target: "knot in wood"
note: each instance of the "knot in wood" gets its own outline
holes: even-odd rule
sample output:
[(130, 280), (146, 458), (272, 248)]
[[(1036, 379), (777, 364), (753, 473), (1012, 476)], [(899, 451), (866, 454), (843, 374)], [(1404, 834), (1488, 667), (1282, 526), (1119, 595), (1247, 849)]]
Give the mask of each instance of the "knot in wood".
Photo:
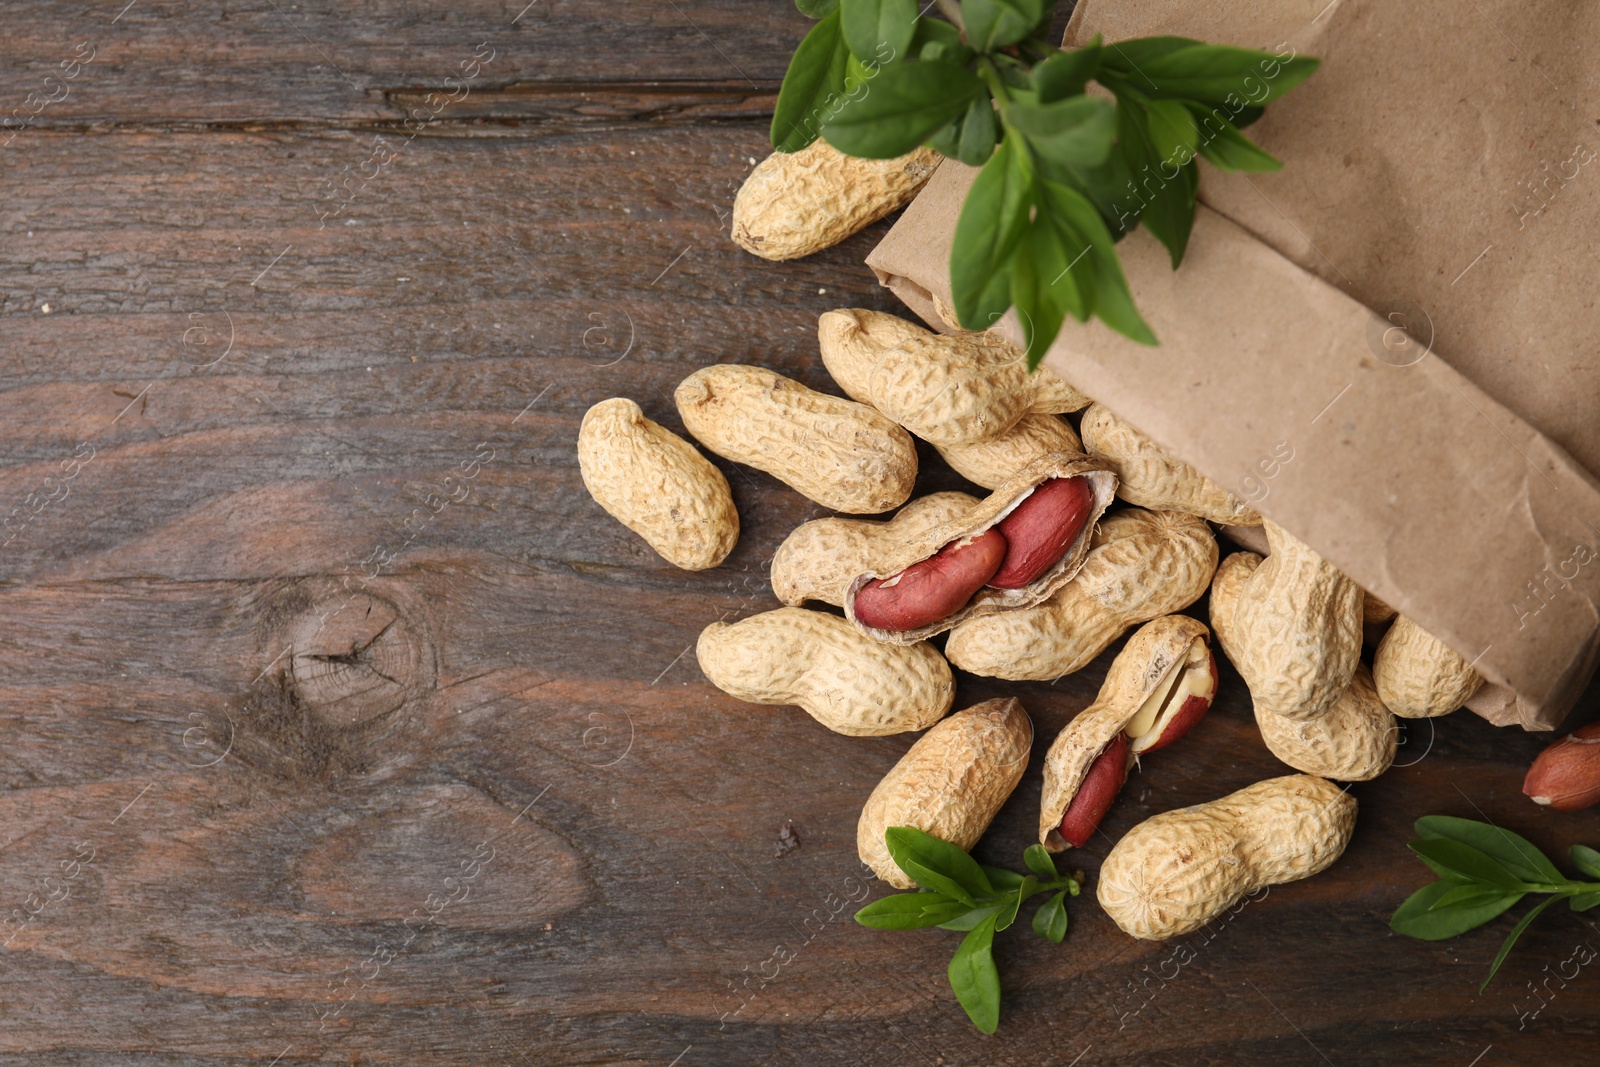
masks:
[(394, 602), (369, 592), (328, 589), (290, 598), (275, 621), (276, 668), (297, 702), (314, 719), (332, 728), (348, 728), (370, 723), (392, 713), (433, 682), (423, 636)]

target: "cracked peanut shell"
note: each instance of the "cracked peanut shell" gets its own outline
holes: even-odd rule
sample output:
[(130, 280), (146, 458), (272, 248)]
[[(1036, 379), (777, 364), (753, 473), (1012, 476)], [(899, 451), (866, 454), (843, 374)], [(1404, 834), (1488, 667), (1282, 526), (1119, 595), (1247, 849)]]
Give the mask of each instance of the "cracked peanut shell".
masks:
[[(1098, 518), (1114, 498), (1115, 478), (1099, 461), (1078, 453), (1060, 452), (1039, 457), (966, 512), (942, 524), (890, 545), (851, 581), (844, 604), (847, 617), (865, 633), (881, 641), (903, 644), (921, 642), (964, 621), (1036, 605), (1073, 578), (1086, 556)], [(862, 624), (854, 614), (855, 597), (869, 581), (892, 576), (935, 555), (945, 545), (975, 537), (999, 523), (1045, 481), (1086, 477), (1093, 500), (1081, 531), (1058, 561), (1029, 585), (1013, 589), (981, 588), (962, 608), (928, 625), (906, 630), (886, 630)]]
[(1133, 626), (1186, 608), (1204, 593), (1216, 567), (1218, 547), (1208, 524), (1190, 514), (1127, 508), (1102, 521), (1082, 566), (1073, 578), (1036, 607), (965, 621), (952, 630), (945, 652), (951, 663), (972, 673), (1005, 679), (1050, 681), (1083, 668)]
[(1032, 738), (1032, 723), (1018, 699), (1004, 698), (987, 701), (947, 717), (924, 734), (879, 783), (867, 800), (858, 823), (858, 856), (884, 881), (900, 889), (915, 889), (915, 883), (893, 862), (885, 842), (885, 831), (892, 826), (912, 826), (970, 852), (1020, 781), (1027, 766)]
[(688, 570), (702, 570), (719, 565), (734, 548), (739, 536), (739, 520), (726, 478), (693, 445), (645, 416), (636, 402), (616, 397), (593, 405), (583, 418), (577, 443), (581, 476), (592, 497), (612, 516), (640, 536), (670, 564)]
[(797, 606), (811, 599), (842, 607), (851, 581), (868, 566), (883, 544), (918, 535), (972, 509), (978, 499), (966, 493), (952, 491), (932, 494), (910, 501), (888, 521), (828, 517), (812, 520), (796, 528), (777, 549), (771, 563), (771, 580), (775, 597), (785, 605)]
[(1052, 853), (1068, 847), (1059, 830), (1062, 819), (1096, 759), (1176, 671), (1203, 666), (1209, 670), (1209, 631), (1205, 624), (1188, 616), (1171, 615), (1148, 622), (1132, 636), (1113, 662), (1094, 702), (1076, 717), (1056, 736), (1045, 757), (1039, 824), (1039, 843)]

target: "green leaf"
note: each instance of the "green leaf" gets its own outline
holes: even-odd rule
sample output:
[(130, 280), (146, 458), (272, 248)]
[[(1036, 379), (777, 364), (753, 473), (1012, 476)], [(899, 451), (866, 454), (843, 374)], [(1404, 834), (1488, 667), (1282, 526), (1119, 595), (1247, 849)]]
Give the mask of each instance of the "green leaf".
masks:
[(1013, 924), (1018, 914), (1022, 901), (1031, 895), (1038, 881), (1031, 875), (1027, 875), (1017, 890), (1002, 899), (1001, 908), (996, 917), (996, 931), (1003, 931)]
[(1040, 102), (1047, 104), (1082, 94), (1099, 67), (1101, 55), (1101, 37), (1097, 34), (1092, 41), (1080, 48), (1052, 55), (1033, 68), (1034, 85)]
[(920, 17), (915, 25), (915, 32), (908, 51), (921, 60), (944, 59), (964, 68), (974, 56), (973, 50), (963, 42), (959, 31), (952, 24), (930, 17)]
[(1227, 171), (1271, 172), (1281, 169), (1282, 163), (1252, 142), (1224, 117), (1222, 109), (1195, 102), (1185, 102), (1195, 119), (1199, 135), (1198, 153), (1218, 168)]
[(833, 13), (839, 6), (839, 0), (795, 0), (797, 9), (805, 16), (815, 19), (821, 19)]
[(998, 137), (998, 129), (993, 106), (989, 97), (985, 95), (972, 101), (965, 113), (955, 156), (962, 162), (970, 166), (982, 166), (992, 156)]
[(968, 906), (943, 894), (922, 892), (897, 894), (882, 898), (865, 906), (855, 914), (856, 921), (862, 925), (877, 929), (892, 930), (916, 929), (938, 925), (969, 912)]
[(1172, 266), (1175, 270), (1181, 263), (1192, 228), (1195, 208), (1193, 162), (1178, 168), (1166, 163), (1156, 152), (1145, 109), (1131, 98), (1119, 96), (1117, 108), (1118, 141), (1136, 186), (1148, 198), (1139, 216), (1148, 230), (1168, 249)]
[(1082, 321), (1088, 314), (1088, 297), (1080, 283), (1093, 268), (1088, 246), (1058, 220), (1041, 213), (1027, 230), (1013, 264), (1011, 294), (1023, 332), (1024, 352), (1030, 369), (1036, 366), (1058, 334), (1067, 312)]
[(1421, 838), (1451, 840), (1467, 845), (1496, 860), (1505, 868), (1525, 882), (1560, 884), (1567, 880), (1557, 867), (1533, 844), (1519, 835), (1489, 823), (1455, 817), (1437, 816), (1424, 816), (1415, 823), (1415, 830)]
[(1573, 844), (1569, 851), (1569, 858), (1574, 867), (1584, 874), (1594, 878), (1600, 878), (1600, 851), (1580, 844)]
[(1159, 342), (1137, 310), (1118, 259), (1110, 233), (1093, 204), (1076, 191), (1066, 186), (1046, 180), (1039, 183), (1041, 206), (1066, 220), (1076, 232), (1088, 238), (1091, 244), (1090, 260), (1094, 263), (1095, 290), (1092, 305), (1094, 313), (1110, 328), (1139, 343), (1154, 345)]
[(980, 52), (988, 52), (1022, 41), (1042, 19), (1046, 5), (1042, 0), (961, 0), (961, 11), (968, 41)]
[(801, 42), (791, 60), (776, 102), (770, 133), (771, 143), (776, 151), (793, 152), (803, 149), (815, 140), (827, 109), (844, 98), (846, 65), (849, 53), (840, 31), (838, 11), (833, 11), (816, 24)]
[(1038, 935), (1054, 943), (1061, 943), (1067, 931), (1068, 919), (1065, 907), (1066, 890), (1053, 894), (1036, 912), (1032, 921), (1032, 929)]
[(844, 103), (823, 125), (822, 134), (829, 143), (845, 154), (866, 158), (889, 159), (908, 153), (966, 110), (971, 101), (988, 93), (984, 83), (965, 69), (942, 59), (882, 66), (865, 94)]
[(1198, 144), (1198, 133), (1194, 118), (1183, 102), (1169, 100), (1153, 100), (1144, 105), (1146, 123), (1151, 139), (1151, 145), (1158, 159), (1173, 166), (1181, 166), (1193, 157)]
[(843, 36), (852, 54), (864, 60), (871, 59), (880, 63), (893, 62), (904, 58), (915, 33), (918, 10), (917, 0), (838, 0)]
[(1056, 103), (1042, 104), (1022, 98), (1006, 105), (1005, 115), (1008, 125), (1018, 131), (1041, 156), (1053, 162), (1083, 167), (1094, 167), (1103, 162), (1109, 154), (1116, 132), (1116, 108), (1110, 101), (1080, 95)]
[(1034, 844), (1027, 847), (1024, 854), (1025, 865), (1042, 879), (1053, 880), (1059, 877), (1059, 873), (1049, 852), (1042, 845)]
[(992, 947), (995, 929), (992, 918), (970, 932), (963, 940), (951, 960), (947, 972), (951, 987), (972, 1023), (983, 1032), (993, 1034), (998, 1027), (1001, 992), (998, 972), (992, 956)]
[(1540, 913), (1561, 898), (1552, 896), (1544, 900), (1532, 909), (1519, 921), (1506, 938), (1492, 964), (1488, 974), (1479, 988), (1480, 995), (1493, 978), (1515, 943), (1530, 924)]
[(1010, 869), (985, 865), (981, 865), (983, 871), (988, 878), (990, 883), (997, 891), (1004, 892), (1015, 889), (1022, 885), (1025, 880), (1023, 875)]
[(964, 851), (954, 845), (914, 827), (891, 827), (886, 830), (886, 844), (891, 856), (904, 873), (926, 889), (945, 894), (971, 906), (976, 906), (976, 897), (992, 895), (994, 890), (979, 864)]
[(1123, 41), (1109, 49), (1103, 64), (1123, 74), (1147, 96), (1171, 99), (1192, 99), (1245, 107), (1264, 105), (1282, 96), (1314, 73), (1320, 61), (1309, 57), (1279, 58), (1271, 52), (1207, 44), (1182, 38), (1164, 37)]
[(1011, 262), (1028, 224), (1032, 201), (1033, 179), (1025, 151), (1008, 134), (972, 183), (960, 213), (954, 233), (950, 263), (952, 298), (961, 325), (968, 330), (985, 330), (1010, 307)]
[(1435, 872), (1446, 878), (1479, 882), (1512, 890), (1524, 890), (1525, 882), (1496, 859), (1474, 847), (1450, 839), (1436, 838), (1411, 841), (1409, 845)]
[(971, 910), (946, 922), (939, 924), (940, 929), (955, 931), (970, 931), (986, 921), (999, 914), (1004, 905), (999, 903), (985, 905)]
[(1570, 900), (1570, 908), (1574, 911), (1584, 911), (1600, 905), (1600, 891), (1571, 895)]
[(1428, 911), (1435, 911), (1452, 907), (1470, 908), (1486, 904), (1494, 903), (1507, 894), (1506, 890), (1496, 886), (1486, 886), (1480, 883), (1470, 882), (1468, 883), (1452, 883), (1453, 887), (1434, 901)]
[(1442, 880), (1425, 885), (1405, 901), (1392, 916), (1390, 926), (1397, 933), (1424, 940), (1439, 940), (1452, 937), (1490, 921), (1515, 904), (1525, 894), (1509, 891), (1495, 900), (1472, 906), (1457, 905), (1435, 910), (1434, 906), (1440, 898), (1459, 887), (1462, 883)]

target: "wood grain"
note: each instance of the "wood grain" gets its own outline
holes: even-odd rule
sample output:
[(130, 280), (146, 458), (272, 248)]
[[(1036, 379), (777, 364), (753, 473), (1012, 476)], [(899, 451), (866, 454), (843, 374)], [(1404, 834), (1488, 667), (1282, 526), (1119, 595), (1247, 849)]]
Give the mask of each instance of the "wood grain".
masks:
[[(1541, 812), (1519, 795), (1522, 770), (1544, 741), (1461, 716), (1409, 725), (1400, 769), (1352, 789), (1363, 807), (1351, 851), (1322, 877), (1278, 889), (1189, 940), (1196, 959), (1173, 972), (1170, 947), (1130, 941), (1082, 896), (1061, 947), (1016, 931), (998, 950), (1007, 995), (1000, 1034), (985, 1039), (966, 1023), (944, 983), (951, 934), (870, 932), (849, 920), (869, 887), (853, 855), (859, 805), (912, 739), (837, 737), (796, 709), (741, 705), (704, 682), (691, 647), (704, 624), (775, 607), (764, 569), (788, 530), (823, 511), (761, 473), (725, 464), (746, 533), (724, 566), (698, 575), (672, 570), (582, 493), (573, 446), (580, 417), (595, 400), (625, 394), (674, 429), (673, 385), (711, 361), (758, 362), (832, 392), (813, 338), (817, 313), (840, 305), (895, 309), (860, 262), (882, 226), (809, 260), (774, 266), (741, 254), (725, 237), (732, 193), (764, 148), (765, 109), (803, 23), (788, 3), (537, 4), (511, 29), (518, 4), (193, 7), (145, 0), (67, 13), (37, 2), (9, 8), (2, 90), (19, 98), (80, 39), (102, 44), (69, 95), (1, 149), (9, 193), (0, 209), (0, 413), (0, 731), (0, 891), (6, 1016), (0, 1064), (1177, 1064), (1585, 1062), (1600, 1019), (1586, 970), (1529, 1020), (1530, 993), (1593, 927), (1556, 909), (1532, 928), (1486, 995), (1475, 990), (1509, 922), (1435, 945), (1390, 935), (1386, 917), (1427, 875), (1405, 848), (1412, 820), (1431, 811), (1495, 819), (1553, 851), (1600, 837), (1595, 814)], [(1069, 857), (1091, 875), (1113, 840), (1141, 819), (1284, 771), (1259, 742), (1239, 679), (1225, 669), (1219, 705), (1188, 741), (1146, 759), (1091, 846)], [(1052, 686), (961, 678), (957, 706), (1019, 694), (1044, 744), (1093, 697), (1110, 656)], [(492, 30), (508, 43), (473, 93), (414, 137), (398, 121)], [(1016, 866), (1038, 804), (1039, 757), (977, 854)], [(918, 491), (965, 487), (927, 448)], [(790, 820), (800, 847), (777, 847)]]

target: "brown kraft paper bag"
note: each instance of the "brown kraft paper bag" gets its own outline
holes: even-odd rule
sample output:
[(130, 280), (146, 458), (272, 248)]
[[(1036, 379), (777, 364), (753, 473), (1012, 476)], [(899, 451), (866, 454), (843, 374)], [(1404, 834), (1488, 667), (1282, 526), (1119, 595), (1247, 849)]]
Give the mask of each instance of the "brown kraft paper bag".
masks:
[[(1469, 705), (1493, 722), (1548, 730), (1559, 724), (1594, 672), (1600, 639), (1600, 365), (1600, 4), (1495, 0), (1247, 0), (1221, 5), (1190, 0), (1086, 0), (1071, 17), (1066, 43), (1170, 34), (1321, 58), (1319, 73), (1269, 108), (1248, 134), (1285, 164), (1276, 174), (1225, 174), (1203, 163), (1195, 228), (1181, 269), (1172, 272), (1166, 251), (1141, 229), (1117, 246), (1136, 302), (1162, 344), (1153, 348), (1130, 342), (1099, 324), (1068, 321), (1046, 358), (1059, 374), (1302, 539), (1359, 583), (1467, 657), (1489, 681)], [(975, 171), (949, 160), (867, 260), (881, 279), (930, 324), (946, 330), (933, 301), (949, 302), (948, 261), (954, 223)], [(1014, 311), (1001, 326), (1017, 341)]]

